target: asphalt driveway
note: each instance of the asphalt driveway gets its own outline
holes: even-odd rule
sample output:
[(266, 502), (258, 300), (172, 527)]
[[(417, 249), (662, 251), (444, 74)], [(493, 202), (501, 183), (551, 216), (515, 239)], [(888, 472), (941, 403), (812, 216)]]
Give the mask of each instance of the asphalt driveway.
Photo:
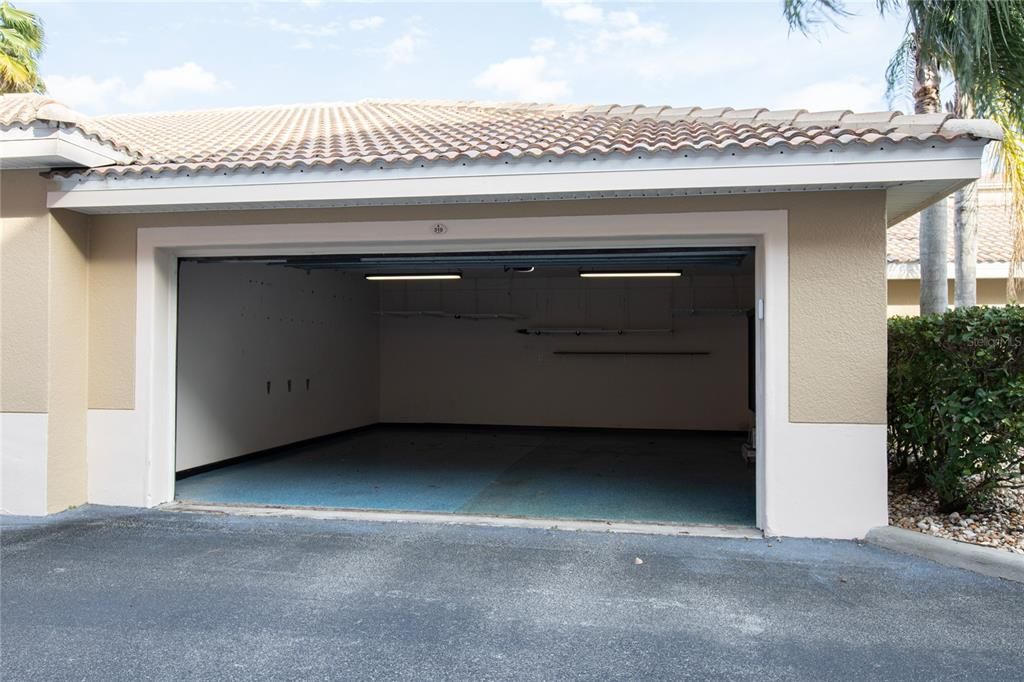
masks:
[(780, 542), (275, 518), (258, 519), (167, 512), (83, 508), (41, 522), (7, 518), (0, 521), (0, 676), (3, 680), (286, 679), (893, 679), (1020, 679), (1024, 672), (1024, 585), (988, 578), (856, 543), (788, 540)]

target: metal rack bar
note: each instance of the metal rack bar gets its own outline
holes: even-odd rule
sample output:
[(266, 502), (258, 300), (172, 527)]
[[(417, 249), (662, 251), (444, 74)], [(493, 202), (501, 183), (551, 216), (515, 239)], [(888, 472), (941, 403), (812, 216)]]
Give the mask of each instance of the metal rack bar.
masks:
[(442, 311), (404, 311), (397, 310), (393, 311), (381, 311), (377, 313), (378, 316), (387, 317), (401, 317), (406, 318), (421, 317), (475, 320), (520, 320), (525, 318), (525, 316), (512, 313), (461, 313)]
[(577, 336), (592, 335), (611, 335), (662, 334), (673, 334), (673, 329), (620, 329), (598, 328), (581, 328), (524, 328), (515, 330), (517, 333), (527, 335), (573, 335)]
[(557, 350), (552, 353), (556, 355), (601, 356), (708, 356), (712, 353), (708, 351), (563, 351)]

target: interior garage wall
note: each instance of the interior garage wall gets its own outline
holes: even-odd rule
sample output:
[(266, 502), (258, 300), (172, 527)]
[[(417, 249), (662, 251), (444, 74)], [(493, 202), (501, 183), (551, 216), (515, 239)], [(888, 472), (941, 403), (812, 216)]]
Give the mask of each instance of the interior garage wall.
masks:
[[(745, 314), (721, 314), (750, 308), (753, 303), (753, 275), (708, 274), (669, 280), (584, 280), (572, 273), (548, 277), (538, 273), (434, 282), (381, 282), (381, 320), (381, 418), (385, 422), (733, 430), (749, 429), (752, 414), (747, 409), (747, 320)], [(666, 329), (673, 333), (613, 336), (526, 335), (515, 332), (524, 327)], [(406, 315), (426, 311), (520, 315), (521, 319), (477, 319)], [(654, 352), (698, 351), (709, 355), (563, 355), (557, 351), (632, 351)], [(687, 313), (694, 306), (706, 314), (694, 316)]]
[(176, 467), (179, 471), (317, 436), (378, 422), (379, 395), (376, 291), (358, 275), (324, 271), (314, 272), (257, 264), (221, 264), (181, 262), (179, 274), (178, 361), (176, 424)]
[[(222, 211), (92, 216), (93, 238), (101, 233), (110, 250), (116, 241), (135, 244), (137, 229), (156, 227), (315, 223), (336, 223), (342, 235), (346, 221), (447, 220), (501, 218), (785, 209), (789, 212), (790, 278), (790, 418), (792, 422), (866, 424), (885, 424), (886, 356), (885, 191), (837, 191), (714, 197), (662, 198), (538, 202), (517, 204), (449, 206), (371, 207), (341, 209)], [(135, 287), (134, 250), (131, 265), (110, 272), (109, 286), (90, 291), (90, 314), (110, 317), (91, 321), (91, 328), (115, 329), (124, 343), (90, 345), (90, 407), (131, 410), (134, 406), (134, 355), (121, 351), (134, 343)], [(94, 264), (109, 270), (115, 266), (112, 260)]]

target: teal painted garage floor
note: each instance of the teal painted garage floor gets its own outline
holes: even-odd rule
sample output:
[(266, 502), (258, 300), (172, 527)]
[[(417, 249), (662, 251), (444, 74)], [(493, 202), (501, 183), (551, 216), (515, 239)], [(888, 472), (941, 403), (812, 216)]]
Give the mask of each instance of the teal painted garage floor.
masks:
[(755, 513), (754, 470), (742, 461), (739, 450), (745, 435), (717, 432), (597, 430), (453, 426), (378, 426), (306, 444), (300, 444), (178, 480), (177, 499), (195, 502), (437, 512), (545, 518), (753, 526)]

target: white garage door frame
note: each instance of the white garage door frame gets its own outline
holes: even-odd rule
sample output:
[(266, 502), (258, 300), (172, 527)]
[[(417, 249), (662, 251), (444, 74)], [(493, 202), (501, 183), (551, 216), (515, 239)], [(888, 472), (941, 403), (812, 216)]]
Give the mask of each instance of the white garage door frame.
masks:
[[(436, 235), (431, 220), (145, 228), (138, 230), (135, 383), (135, 409), (118, 411), (90, 410), (89, 436), (90, 502), (151, 507), (174, 500), (177, 260), (184, 257), (262, 256), (335, 254), (586, 249), (672, 248), (696, 246), (755, 246), (755, 292), (762, 318), (756, 326), (757, 358), (757, 526), (771, 534), (855, 537), (876, 523), (874, 498), (885, 493), (885, 480), (877, 481), (877, 466), (869, 466), (862, 481), (849, 481), (848, 470), (859, 463), (846, 460), (877, 448), (877, 433), (843, 433), (843, 425), (828, 425), (828, 433), (794, 433), (789, 420), (789, 311), (788, 212), (783, 210), (569, 217), (445, 220), (446, 232)], [(844, 438), (846, 454), (837, 461), (836, 471), (817, 472), (814, 477), (844, 475), (855, 495), (868, 495), (862, 511), (846, 509), (840, 515), (823, 513), (806, 522), (796, 486), (807, 485), (806, 475), (794, 469), (822, 447), (825, 439)], [(882, 425), (882, 455), (884, 464), (884, 429)]]

